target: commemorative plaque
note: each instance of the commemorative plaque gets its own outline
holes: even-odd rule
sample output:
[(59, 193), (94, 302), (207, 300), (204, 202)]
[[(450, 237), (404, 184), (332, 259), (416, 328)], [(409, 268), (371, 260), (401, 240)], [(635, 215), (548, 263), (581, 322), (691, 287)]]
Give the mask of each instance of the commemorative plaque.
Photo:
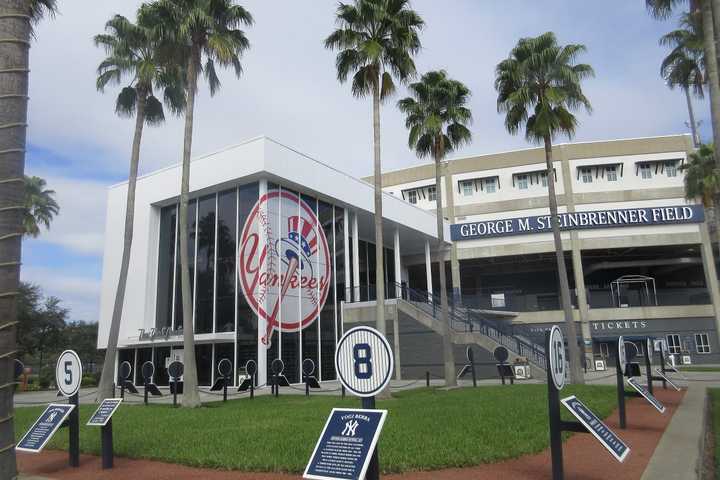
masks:
[(642, 385), (638, 383), (635, 378), (627, 378), (627, 383), (631, 386), (656, 409), (661, 413), (665, 413), (666, 409), (663, 404)]
[(680, 387), (679, 387), (668, 377), (663, 373), (661, 369), (657, 368), (656, 367), (655, 371), (660, 377), (663, 381), (671, 385), (676, 391), (680, 391)]
[(303, 478), (321, 480), (339, 480), (364, 479), (368, 470), (371, 458), (387, 415), (387, 410), (342, 409), (334, 408), (329, 416), (307, 466), (304, 472)]
[(623, 462), (630, 452), (630, 448), (611, 430), (606, 426), (602, 420), (598, 417), (578, 399), (574, 395), (561, 400), (563, 404), (602, 445), (610, 452), (617, 461)]
[(39, 453), (60, 427), (75, 408), (74, 404), (50, 404), (31, 427), (18, 443), (15, 448), (15, 450), (34, 453)]
[(90, 418), (86, 424), (88, 426), (106, 426), (119, 406), (122, 402), (122, 399), (118, 398), (110, 398), (108, 399), (104, 399)]

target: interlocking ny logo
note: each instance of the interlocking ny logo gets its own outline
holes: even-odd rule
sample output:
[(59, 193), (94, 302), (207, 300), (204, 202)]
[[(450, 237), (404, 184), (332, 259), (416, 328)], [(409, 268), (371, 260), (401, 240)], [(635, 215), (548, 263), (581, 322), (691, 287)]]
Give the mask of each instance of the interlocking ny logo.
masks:
[(341, 433), (341, 435), (346, 436), (355, 436), (357, 427), (358, 427), (359, 423), (355, 420), (351, 420), (351, 421), (346, 422), (345, 427)]

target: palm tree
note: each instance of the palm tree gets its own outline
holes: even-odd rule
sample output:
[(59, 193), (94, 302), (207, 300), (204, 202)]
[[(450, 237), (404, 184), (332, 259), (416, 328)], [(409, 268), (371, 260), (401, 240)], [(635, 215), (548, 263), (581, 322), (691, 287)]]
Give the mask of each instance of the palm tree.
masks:
[(194, 107), (199, 74), (204, 73), (213, 96), (221, 85), (216, 70), (216, 64), (221, 67), (232, 67), (238, 78), (242, 72), (240, 57), (250, 46), (244, 32), (238, 27), (252, 25), (253, 19), (250, 13), (232, 0), (159, 0), (141, 7), (140, 16), (147, 18), (149, 24), (153, 24), (157, 34), (170, 46), (183, 53), (186, 76), (186, 106), (179, 218), (181, 285), (183, 311), (184, 353), (185, 364), (184, 375), (185, 388), (182, 402), (183, 406), (192, 407), (201, 406), (197, 386), (197, 370), (195, 356), (188, 251), (189, 247), (187, 222), (188, 210), (190, 163), (193, 129)]
[(679, 168), (685, 172), (684, 182), (685, 188), (685, 195), (688, 200), (693, 200), (700, 199), (705, 208), (712, 208), (716, 218), (717, 216), (717, 211), (715, 199), (720, 188), (720, 171), (715, 167), (714, 158), (714, 149), (712, 145), (707, 145), (703, 144), (694, 152), (688, 155), (688, 162)]
[(437, 232), (438, 240), (436, 252), (439, 266), (442, 323), (444, 331), (443, 338), (443, 354), (446, 386), (453, 386), (457, 384), (450, 332), (444, 253), (444, 222), (441, 180), (441, 166), (446, 155), (471, 141), (472, 135), (467, 127), (472, 121), (472, 115), (467, 103), (470, 96), (470, 90), (461, 82), (449, 78), (444, 70), (426, 72), (417, 83), (413, 83), (408, 87), (412, 96), (398, 101), (398, 107), (406, 116), (406, 126), (409, 130), (408, 144), (416, 153), (419, 158), (431, 157), (435, 163)]
[(35, 238), (39, 236), (41, 225), (48, 229), (52, 220), (59, 212), (59, 206), (54, 198), (55, 190), (46, 189), (46, 181), (40, 177), (34, 176), (25, 176), (25, 204), (26, 210), (23, 222), (24, 230), (25, 234)]
[(25, 184), (24, 169), (26, 141), (30, 41), (33, 35), (33, 26), (46, 14), (55, 14), (55, 0), (3, 0), (0, 4), (0, 94), (0, 420), (0, 478), (14, 478), (17, 474), (14, 447), (13, 394), (14, 390), (13, 363), (17, 352), (16, 331), (17, 318), (16, 299), (18, 294), (21, 258), (21, 241), (24, 233), (23, 222), (26, 207), (23, 201)]
[(159, 45), (145, 25), (135, 24), (121, 15), (116, 15), (105, 24), (106, 33), (95, 36), (94, 43), (105, 50), (107, 56), (98, 67), (97, 89), (102, 93), (109, 84), (121, 85), (124, 79), (130, 79), (117, 96), (115, 112), (122, 117), (135, 117), (135, 127), (131, 151), (125, 221), (124, 243), (121, 264), (105, 358), (98, 393), (98, 400), (110, 397), (113, 390), (114, 368), (128, 272), (133, 233), (135, 195), (138, 172), (143, 125), (158, 125), (165, 120), (162, 102), (153, 94), (156, 89), (163, 92), (166, 105), (175, 114), (181, 113), (185, 103), (181, 69), (175, 65), (162, 61)]
[(376, 272), (375, 280), (377, 329), (382, 333), (386, 333), (384, 310), (385, 289), (384, 280), (382, 213), (382, 185), (380, 127), (380, 104), (396, 90), (394, 78), (403, 83), (415, 75), (416, 70), (413, 57), (421, 48), (419, 32), (425, 24), (416, 11), (411, 10), (409, 0), (355, 0), (352, 4), (339, 3), (336, 13), (337, 29), (325, 39), (325, 48), (339, 51), (336, 58), (337, 79), (344, 84), (352, 73), (352, 93), (357, 99), (371, 95), (373, 110), (374, 178), (374, 192)]
[(695, 14), (686, 13), (680, 18), (680, 28), (661, 37), (660, 44), (671, 48), (670, 53), (666, 56), (661, 65), (661, 76), (666, 80), (667, 84), (671, 89), (678, 86), (685, 92), (691, 129), (694, 142), (697, 147), (700, 143), (690, 93), (690, 89), (699, 98), (704, 98), (704, 87), (706, 83), (702, 25), (699, 16)]
[(557, 134), (564, 134), (572, 139), (578, 123), (571, 111), (583, 107), (590, 113), (591, 107), (581, 88), (581, 80), (595, 75), (589, 64), (575, 64), (576, 57), (586, 50), (585, 46), (572, 44), (561, 46), (551, 31), (534, 38), (522, 38), (512, 50), (508, 59), (497, 64), (495, 86), (498, 93), (497, 107), (499, 112), (504, 112), (506, 130), (515, 135), (524, 125), (526, 140), (544, 144), (546, 161), (549, 204), (562, 302), (567, 330), (570, 359), (570, 377), (572, 382), (584, 383), (581, 359), (570, 297), (569, 286), (559, 225), (557, 221), (557, 204), (552, 153), (552, 141)]

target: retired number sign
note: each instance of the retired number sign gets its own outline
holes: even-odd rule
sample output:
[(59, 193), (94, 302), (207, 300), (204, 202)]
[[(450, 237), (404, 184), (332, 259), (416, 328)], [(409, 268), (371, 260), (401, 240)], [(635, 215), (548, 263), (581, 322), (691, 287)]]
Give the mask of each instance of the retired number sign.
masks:
[(336, 350), (335, 361), (336, 370), (341, 382), (350, 392), (360, 397), (369, 397), (374, 396), (383, 390), (389, 383), (394, 366), (394, 360), (391, 348), (386, 338), (378, 331), (370, 327), (361, 326), (353, 328), (345, 333), (339, 342)]
[(566, 368), (565, 355), (564, 338), (562, 332), (558, 326), (553, 326), (550, 332), (550, 342), (549, 346), (550, 362), (550, 366), (553, 382), (558, 391), (564, 387), (565, 381)]
[(624, 337), (620, 336), (618, 339), (618, 347), (617, 345), (618, 353), (618, 364), (622, 373), (625, 373), (626, 369), (627, 361), (626, 351)]
[(72, 350), (66, 350), (62, 352), (57, 361), (56, 368), (56, 384), (61, 394), (66, 397), (71, 397), (77, 393), (80, 387), (82, 376), (82, 367), (80, 359), (77, 353)]

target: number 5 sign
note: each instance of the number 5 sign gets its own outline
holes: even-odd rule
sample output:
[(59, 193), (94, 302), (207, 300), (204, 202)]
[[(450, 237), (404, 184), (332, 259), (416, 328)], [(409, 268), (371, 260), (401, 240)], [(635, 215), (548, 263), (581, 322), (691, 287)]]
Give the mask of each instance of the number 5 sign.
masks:
[(389, 383), (394, 366), (393, 354), (387, 339), (378, 331), (370, 327), (360, 326), (347, 331), (339, 341), (335, 357), (336, 370), (340, 380), (345, 387), (357, 396), (362, 397), (371, 397), (382, 391)]
[(66, 350), (59, 355), (56, 366), (56, 380), (57, 386), (62, 395), (66, 397), (71, 397), (77, 393), (80, 387), (82, 376), (82, 367), (80, 359), (77, 353), (72, 350)]

